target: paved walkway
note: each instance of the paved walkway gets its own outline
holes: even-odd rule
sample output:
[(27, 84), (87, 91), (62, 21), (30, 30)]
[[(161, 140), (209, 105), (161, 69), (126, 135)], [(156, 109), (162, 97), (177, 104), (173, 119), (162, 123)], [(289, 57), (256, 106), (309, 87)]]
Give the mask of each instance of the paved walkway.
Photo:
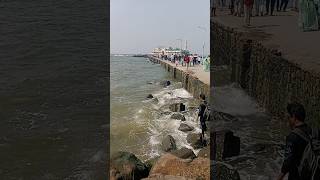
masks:
[(244, 24), (244, 18), (228, 15), (229, 11), (224, 10), (219, 10), (216, 17), (211, 17), (211, 22), (215, 21), (220, 23), (226, 26), (234, 28), (239, 31), (246, 32), (248, 36), (253, 39), (261, 41), (264, 46), (280, 50), (282, 52), (282, 56), (289, 61), (299, 65), (302, 68), (308, 71), (315, 73), (320, 74), (320, 31), (307, 32), (303, 32), (299, 29), (298, 24), (298, 13), (293, 11), (285, 12), (275, 12), (275, 16), (253, 17), (251, 22), (252, 26), (248, 28), (243, 26)]
[[(209, 72), (205, 72), (202, 65), (197, 65), (189, 67), (188, 67), (188, 71), (186, 66), (184, 66), (178, 65), (176, 68), (185, 72), (187, 72), (191, 75), (198, 78), (199, 80), (208, 85), (210, 85), (210, 70)], [(167, 60), (161, 60), (161, 61), (171, 65), (175, 67), (176, 65)]]

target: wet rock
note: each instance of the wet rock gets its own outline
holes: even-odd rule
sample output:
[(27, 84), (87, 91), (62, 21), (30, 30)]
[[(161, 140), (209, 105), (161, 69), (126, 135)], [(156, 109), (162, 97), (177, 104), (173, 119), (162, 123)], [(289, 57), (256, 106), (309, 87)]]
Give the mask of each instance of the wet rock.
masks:
[(151, 170), (152, 167), (157, 161), (160, 157), (160, 156), (153, 158), (146, 161), (145, 163), (149, 170)]
[(240, 180), (240, 176), (237, 170), (230, 165), (228, 164), (216, 161), (212, 161), (211, 164), (211, 175), (212, 179), (223, 180)]
[(242, 157), (236, 156), (238, 157), (233, 157), (232, 159), (227, 161), (228, 163), (229, 164), (235, 166), (237, 166), (239, 164), (244, 164), (244, 162), (251, 161), (256, 161), (256, 158), (255, 157), (245, 156), (240, 156)]
[(180, 103), (180, 108), (179, 106), (180, 110), (181, 111), (185, 111), (186, 109), (185, 105), (182, 103)]
[(268, 145), (269, 144), (253, 144), (255, 145), (251, 145), (245, 149), (245, 151), (254, 152), (260, 152), (265, 150)]
[(181, 123), (178, 129), (178, 130), (183, 131), (183, 132), (192, 131), (194, 128), (184, 123)]
[(168, 152), (174, 150), (176, 150), (177, 149), (175, 140), (174, 139), (171, 135), (168, 135), (163, 139), (161, 147), (163, 151)]
[(197, 110), (198, 106), (188, 106), (188, 110), (191, 112), (195, 112)]
[(222, 160), (226, 158), (239, 155), (240, 151), (240, 138), (236, 136), (234, 136), (232, 131), (228, 130), (221, 130), (213, 132), (212, 132), (211, 136), (212, 138), (210, 144), (212, 144), (215, 148), (214, 154), (212, 154), (213, 161), (214, 160)]
[(153, 103), (157, 104), (159, 102), (158, 98), (153, 98), (152, 101)]
[(110, 162), (110, 179), (112, 180), (125, 179), (140, 179), (148, 176), (149, 171), (147, 166), (133, 154), (128, 152), (121, 152), (121, 151), (116, 153), (111, 157)]
[(169, 153), (162, 155), (152, 168), (148, 177), (149, 178), (156, 176), (160, 174), (163, 175), (178, 176), (186, 178), (199, 179), (205, 179), (209, 180), (210, 178), (210, 163), (209, 159), (201, 158), (196, 158), (192, 160), (188, 159), (182, 159), (175, 156)]
[(177, 103), (169, 105), (169, 109), (174, 112), (178, 112), (179, 110), (179, 103)]
[(175, 119), (183, 121), (187, 120), (186, 119), (184, 115), (179, 113), (175, 113), (171, 115), (171, 119)]
[(274, 158), (276, 158), (280, 152), (283, 152), (283, 149), (280, 144), (266, 143), (267, 144), (260, 143), (256, 143), (258, 144), (249, 145), (248, 147), (244, 148), (244, 153), (250, 153), (256, 155), (261, 155), (265, 157)]
[(210, 119), (214, 121), (223, 121), (232, 122), (237, 121), (239, 120), (235, 117), (229, 114), (222, 112), (217, 111), (212, 109), (211, 111), (212, 117)]
[(209, 158), (210, 160), (210, 146), (207, 146), (205, 147), (199, 151), (198, 156), (196, 157)]
[(148, 94), (148, 96), (146, 98), (150, 99), (154, 97), (153, 96), (152, 94)]
[(187, 136), (187, 142), (191, 144), (191, 145), (194, 149), (198, 149), (204, 147), (204, 145), (201, 138), (201, 134), (193, 133), (189, 134)]
[(172, 152), (169, 152), (177, 157), (184, 159), (192, 159), (196, 158), (196, 156), (192, 150), (184, 147), (178, 150), (170, 151)]
[(186, 110), (186, 108), (184, 104), (182, 103), (174, 103), (176, 104), (171, 104), (169, 107), (170, 110), (174, 112), (181, 112)]
[(163, 112), (161, 112), (161, 115), (169, 115), (173, 112), (167, 111)]
[(170, 85), (172, 83), (168, 80), (163, 80), (165, 81), (161, 81), (160, 84), (161, 85), (164, 87), (166, 87)]

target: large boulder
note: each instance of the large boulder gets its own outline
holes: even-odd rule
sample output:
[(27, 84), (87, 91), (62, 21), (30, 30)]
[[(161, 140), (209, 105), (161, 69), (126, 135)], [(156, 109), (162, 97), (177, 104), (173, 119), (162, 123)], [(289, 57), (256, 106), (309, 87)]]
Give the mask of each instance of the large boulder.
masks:
[(213, 109), (212, 108), (211, 113), (212, 117), (210, 117), (210, 120), (216, 121), (220, 121), (233, 122), (238, 121), (238, 120), (235, 116), (222, 112), (217, 111)]
[(174, 112), (181, 112), (186, 110), (186, 108), (184, 104), (182, 103), (173, 103), (175, 104), (171, 104), (169, 107), (170, 110)]
[(133, 154), (128, 152), (121, 152), (121, 151), (114, 154), (113, 154), (110, 160), (110, 179), (112, 180), (127, 179), (140, 179), (148, 176), (149, 172), (149, 170), (147, 166)]
[(212, 161), (211, 164), (211, 175), (212, 179), (223, 180), (240, 180), (240, 176), (237, 170), (231, 166), (225, 163), (220, 162), (216, 161)]
[(159, 102), (158, 98), (153, 98), (152, 101), (154, 104), (158, 104)]
[(206, 158), (210, 159), (210, 146), (205, 146), (207, 147), (202, 148), (199, 152), (197, 156), (198, 157)]
[(194, 149), (198, 149), (204, 147), (205, 144), (203, 143), (201, 138), (201, 134), (193, 133), (191, 133), (187, 135), (187, 141)]
[(166, 87), (170, 85), (172, 83), (168, 80), (163, 80), (165, 81), (161, 81), (160, 84), (161, 85), (164, 87)]
[(175, 140), (171, 135), (167, 135), (163, 140), (161, 146), (162, 150), (166, 152), (173, 151), (171, 150), (175, 150), (177, 149)]
[(175, 156), (169, 153), (162, 155), (152, 168), (149, 174), (149, 178), (159, 174), (165, 175), (178, 176), (195, 179), (202, 179), (209, 180), (210, 178), (210, 160), (205, 158), (196, 158), (192, 160), (188, 159), (182, 159)]
[(152, 166), (157, 162), (157, 160), (161, 157), (159, 156), (152, 158), (146, 161), (145, 163), (149, 170), (151, 170)]
[(180, 113), (175, 113), (171, 115), (171, 119), (175, 119), (183, 121), (187, 120), (186, 119), (184, 115)]
[(178, 130), (183, 131), (183, 132), (192, 131), (194, 128), (184, 123), (181, 123), (178, 129)]
[(234, 136), (232, 131), (228, 130), (219, 130), (217, 131), (211, 132), (211, 140), (210, 145), (211, 143), (214, 147), (214, 151), (211, 155), (212, 159), (215, 160), (219, 160), (217, 161), (223, 160), (226, 158), (239, 155), (240, 153), (240, 138), (236, 136)]
[(152, 99), (154, 96), (152, 94), (148, 94), (146, 98), (148, 99)]
[(184, 159), (192, 159), (196, 158), (196, 156), (192, 150), (185, 147), (182, 148), (178, 150), (171, 151), (170, 153), (176, 156), (177, 157)]

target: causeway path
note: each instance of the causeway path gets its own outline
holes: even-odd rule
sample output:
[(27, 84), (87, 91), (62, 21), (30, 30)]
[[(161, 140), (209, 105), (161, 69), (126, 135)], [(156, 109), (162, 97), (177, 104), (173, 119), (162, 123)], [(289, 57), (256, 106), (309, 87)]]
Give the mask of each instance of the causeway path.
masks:
[(181, 66), (180, 63), (177, 67), (176, 64), (171, 62), (167, 60), (163, 60), (159, 58), (157, 58), (158, 60), (168, 64), (174, 67), (175, 67), (180, 70), (188, 73), (192, 76), (197, 78), (204, 83), (208, 85), (210, 85), (210, 71), (206, 72), (206, 70), (205, 72), (202, 65), (189, 66), (187, 70), (187, 67), (185, 66)]
[(217, 16), (211, 18), (211, 22), (216, 22), (227, 27), (233, 28), (237, 31), (244, 32), (244, 36), (248, 36), (250, 39), (258, 41), (267, 48), (276, 49), (282, 52), (282, 57), (295, 64), (307, 71), (320, 75), (320, 31), (303, 32), (299, 29), (298, 22), (299, 13), (294, 11), (280, 12), (274, 12), (275, 16), (260, 16), (251, 18), (251, 27), (244, 27), (244, 17), (239, 17), (228, 15), (229, 11), (220, 9), (221, 10), (217, 10)]

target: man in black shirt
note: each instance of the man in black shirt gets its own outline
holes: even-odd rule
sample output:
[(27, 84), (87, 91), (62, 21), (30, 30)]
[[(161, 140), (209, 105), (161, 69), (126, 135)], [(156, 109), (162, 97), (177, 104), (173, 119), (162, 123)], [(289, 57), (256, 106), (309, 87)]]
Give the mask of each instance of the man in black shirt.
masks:
[(199, 111), (198, 116), (200, 119), (200, 125), (202, 132), (202, 139), (204, 139), (204, 134), (207, 129), (207, 127), (205, 121), (207, 117), (206, 118), (207, 114), (206, 115), (205, 111), (207, 107), (207, 103), (205, 99), (205, 95), (204, 94), (200, 94), (200, 98), (201, 102), (199, 106)]
[[(286, 138), (286, 144), (285, 149), (284, 160), (278, 180), (282, 180), (285, 176), (288, 172), (289, 173), (288, 180), (302, 180), (302, 179), (299, 174), (298, 169), (304, 150), (308, 143), (307, 141), (306, 141), (301, 137), (297, 134), (292, 131), (291, 132)], [(292, 130), (296, 128), (298, 128), (305, 133), (309, 135), (311, 135), (312, 131), (311, 128), (304, 123), (305, 117), (306, 116), (304, 106), (298, 103), (290, 103), (292, 104), (288, 104), (287, 109), (288, 115), (287, 113), (289, 125), (291, 129)]]

